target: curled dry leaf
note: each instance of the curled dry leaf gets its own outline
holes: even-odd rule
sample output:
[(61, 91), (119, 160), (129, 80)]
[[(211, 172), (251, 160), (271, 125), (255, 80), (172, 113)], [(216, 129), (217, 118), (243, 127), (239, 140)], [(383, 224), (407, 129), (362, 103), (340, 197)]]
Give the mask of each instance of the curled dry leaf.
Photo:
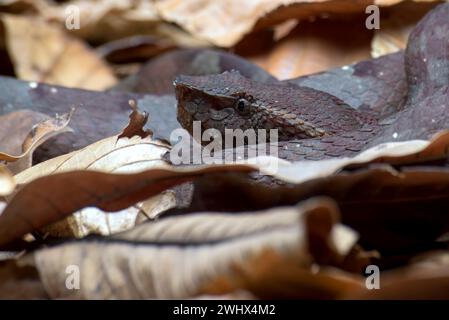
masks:
[[(77, 170), (92, 170), (105, 172), (126, 173), (136, 172), (162, 165), (164, 161), (160, 157), (170, 149), (168, 145), (153, 139), (148, 133), (142, 129), (148, 117), (147, 113), (140, 113), (137, 109), (135, 102), (132, 102), (133, 111), (130, 116), (130, 123), (120, 135), (101, 140), (83, 149), (43, 162), (16, 176), (17, 184), (25, 184), (37, 178), (63, 172)], [(43, 231), (53, 235), (82, 237), (90, 233), (110, 234), (133, 227), (141, 215), (145, 217), (155, 216), (162, 211), (175, 206), (174, 193), (167, 191), (164, 195), (149, 199), (142, 203), (139, 203), (112, 215), (107, 214), (95, 208), (86, 208), (75, 213), (65, 220), (44, 228)], [(68, 194), (60, 200), (67, 201), (72, 195)]]
[(295, 260), (290, 257), (281, 256), (272, 249), (267, 249), (243, 264), (234, 267), (234, 272), (230, 275), (220, 277), (214, 280), (202, 290), (211, 293), (222, 294), (235, 291), (242, 288), (250, 292), (256, 297), (264, 299), (335, 299), (346, 295), (350, 292), (361, 290), (364, 284), (361, 277), (346, 273), (338, 269), (330, 268), (323, 268), (316, 272), (298, 265)]
[(109, 67), (90, 50), (87, 46), (77, 39), (71, 37), (57, 26), (48, 23), (37, 17), (23, 17), (3, 14), (0, 18), (4, 28), (6, 46), (16, 74), (18, 78), (26, 80), (96, 90), (101, 90), (109, 87), (116, 83), (116, 79)]
[(225, 47), (230, 47), (234, 45), (253, 29), (258, 21), (260, 26), (266, 26), (293, 18), (302, 18), (315, 15), (323, 12), (334, 13), (361, 11), (371, 1), (347, 1), (343, 0), (331, 1), (321, 0), (317, 1), (293, 0), (260, 0), (248, 2), (242, 2), (237, 0), (225, 1), (201, 0), (190, 1), (168, 0), (155, 2), (155, 5), (160, 15), (166, 20), (176, 23), (193, 34), (218, 46)]
[[(32, 166), (32, 157), (34, 150), (46, 141), (57, 135), (66, 132), (70, 132), (73, 130), (68, 125), (74, 110), (73, 108), (70, 113), (64, 114), (60, 116), (56, 115), (55, 117), (41, 122), (33, 126), (28, 129), (29, 132), (23, 141), (22, 146), (21, 154), (15, 155), (0, 152), (0, 161), (4, 161), (8, 163), (8, 169), (15, 173), (20, 172)], [(25, 111), (18, 114), (19, 118), (24, 113), (30, 115), (30, 111)], [(9, 116), (8, 118), (16, 116), (15, 112), (14, 115)], [(36, 117), (34, 112), (32, 116), (32, 117)]]
[[(209, 283), (218, 277), (232, 274), (236, 268), (269, 248), (281, 256), (289, 257), (297, 268), (309, 269), (315, 259), (308, 250), (307, 237), (309, 226), (304, 223), (304, 219), (319, 213), (315, 209), (327, 210), (331, 216), (336, 208), (331, 201), (324, 199), (316, 199), (293, 208), (281, 208), (244, 215), (212, 215), (202, 214), (200, 219), (193, 216), (180, 216), (141, 225), (138, 232), (133, 230), (122, 235), (124, 240), (130, 235), (132, 240), (123, 241), (105, 238), (100, 241), (90, 241), (84, 240), (37, 251), (34, 256), (43, 284), (52, 298), (184, 298), (200, 294), (216, 293), (206, 289)], [(349, 229), (332, 221), (330, 236), (336, 247), (340, 247), (341, 254), (345, 255), (355, 243), (357, 236)], [(64, 271), (68, 264), (80, 265), (81, 282), (87, 284), (79, 290), (66, 290), (65, 283), (66, 275)], [(184, 241), (182, 245), (177, 244), (176, 240)], [(145, 232), (146, 226), (153, 231)]]
[(17, 155), (23, 152), (22, 146), (25, 139), (30, 132), (31, 128), (41, 122), (49, 119), (49, 117), (42, 113), (30, 110), (20, 110), (12, 112), (0, 116), (0, 151), (10, 155)]

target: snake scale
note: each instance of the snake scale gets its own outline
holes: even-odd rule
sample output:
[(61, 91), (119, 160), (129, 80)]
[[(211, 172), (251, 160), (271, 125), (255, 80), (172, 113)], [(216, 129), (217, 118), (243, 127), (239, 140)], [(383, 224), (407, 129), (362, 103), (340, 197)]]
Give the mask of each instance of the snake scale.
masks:
[[(238, 72), (231, 71), (216, 75), (198, 76), (178, 76), (175, 83), (178, 106), (178, 121), (191, 132), (193, 120), (201, 121), (202, 130), (212, 128), (217, 129), (224, 135), (224, 129), (278, 129), (280, 142), (278, 154), (282, 158), (289, 160), (315, 160), (352, 155), (383, 142), (398, 141), (413, 139), (427, 139), (440, 130), (449, 127), (449, 4), (442, 4), (426, 15), (417, 25), (410, 36), (404, 56), (404, 67), (406, 78), (405, 96), (394, 106), (385, 107), (379, 112), (375, 112), (378, 106), (355, 109), (333, 94), (301, 85), (301, 81), (292, 81), (285, 83), (262, 83), (245, 77)], [(380, 80), (384, 75), (380, 72), (376, 74)]]

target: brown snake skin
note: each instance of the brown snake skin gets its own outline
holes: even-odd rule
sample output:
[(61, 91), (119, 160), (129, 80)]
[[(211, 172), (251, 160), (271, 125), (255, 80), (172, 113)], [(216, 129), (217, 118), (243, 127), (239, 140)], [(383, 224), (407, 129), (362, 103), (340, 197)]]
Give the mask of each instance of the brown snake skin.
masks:
[[(442, 4), (426, 15), (415, 28), (409, 39), (404, 58), (407, 81), (406, 99), (396, 105), (381, 108), (380, 112), (375, 112), (377, 107), (355, 110), (351, 108), (340, 99), (326, 92), (295, 85), (305, 83), (297, 80), (295, 84), (264, 84), (246, 78), (235, 72), (226, 72), (219, 75), (194, 77), (188, 76), (179, 76), (175, 83), (178, 102), (178, 119), (183, 126), (190, 130), (194, 119), (202, 121), (202, 129), (215, 128), (224, 133), (224, 128), (259, 129), (279, 128), (279, 157), (290, 160), (316, 160), (334, 157), (349, 156), (380, 143), (413, 139), (427, 139), (440, 130), (449, 127), (449, 4)], [(388, 101), (390, 97), (384, 97), (384, 101)]]

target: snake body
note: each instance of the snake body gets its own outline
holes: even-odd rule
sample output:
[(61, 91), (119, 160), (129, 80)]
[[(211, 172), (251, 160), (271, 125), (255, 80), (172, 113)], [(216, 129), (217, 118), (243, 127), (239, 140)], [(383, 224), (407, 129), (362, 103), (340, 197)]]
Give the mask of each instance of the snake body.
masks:
[[(327, 92), (303, 86), (305, 79), (276, 84), (261, 83), (247, 78), (235, 72), (226, 72), (220, 75), (204, 76), (179, 76), (175, 83), (178, 102), (178, 119), (185, 128), (192, 130), (192, 121), (201, 120), (202, 129), (217, 128), (223, 135), (225, 128), (238, 129), (265, 129), (278, 128), (280, 141), (278, 154), (281, 158), (292, 160), (308, 159), (313, 160), (352, 155), (370, 147), (384, 142), (414, 139), (428, 139), (438, 131), (449, 127), (449, 4), (442, 4), (427, 14), (417, 25), (410, 36), (404, 56), (404, 66), (407, 87), (401, 100), (395, 97), (397, 104), (381, 107), (375, 105), (355, 110), (342, 100)], [(388, 101), (391, 97), (384, 96), (384, 101)], [(376, 74), (380, 82), (382, 75)]]

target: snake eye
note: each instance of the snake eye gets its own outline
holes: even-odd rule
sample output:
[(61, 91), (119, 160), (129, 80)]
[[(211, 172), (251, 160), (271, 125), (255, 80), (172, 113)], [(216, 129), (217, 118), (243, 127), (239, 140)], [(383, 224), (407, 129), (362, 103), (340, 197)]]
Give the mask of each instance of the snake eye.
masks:
[(246, 114), (249, 110), (249, 104), (247, 100), (243, 99), (239, 99), (236, 103), (236, 108), (238, 112), (242, 114)]

